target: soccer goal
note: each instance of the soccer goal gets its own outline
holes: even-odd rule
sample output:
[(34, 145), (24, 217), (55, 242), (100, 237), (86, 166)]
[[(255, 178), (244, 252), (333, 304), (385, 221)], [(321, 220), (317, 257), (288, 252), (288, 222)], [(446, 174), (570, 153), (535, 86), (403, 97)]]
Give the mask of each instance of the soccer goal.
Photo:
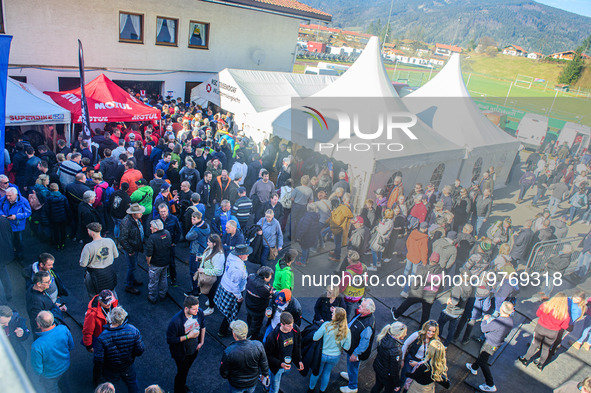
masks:
[(514, 84), (515, 87), (530, 89), (534, 80), (534, 78), (530, 76), (522, 75), (518, 74), (516, 78)]

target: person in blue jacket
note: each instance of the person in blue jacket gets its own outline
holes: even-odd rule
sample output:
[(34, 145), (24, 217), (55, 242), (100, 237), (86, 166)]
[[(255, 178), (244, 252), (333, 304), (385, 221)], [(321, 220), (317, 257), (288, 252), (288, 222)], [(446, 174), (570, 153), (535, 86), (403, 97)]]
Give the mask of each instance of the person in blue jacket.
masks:
[(201, 256), (207, 247), (207, 240), (212, 231), (209, 226), (202, 218), (202, 214), (199, 210), (192, 213), (191, 221), (192, 225), (185, 238), (190, 242), (190, 256), (189, 263), (190, 275), (192, 283), (192, 289), (190, 293), (195, 296), (199, 296), (199, 292), (198, 280), (192, 280), (200, 264)]
[(0, 306), (0, 326), (4, 331), (10, 342), (15, 352), (19, 358), (24, 368), (25, 364), (26, 358), (26, 353), (23, 342), (27, 340), (30, 335), (30, 332), (26, 325), (26, 319), (20, 317), (19, 313), (7, 306)]
[(219, 207), (216, 209), (215, 214), (213, 225), (213, 230), (221, 236), (226, 233), (226, 225), (228, 221), (232, 220), (237, 223), (237, 228), (240, 229), (240, 225), (236, 216), (233, 215), (231, 211), (231, 203), (227, 200), (222, 200)]
[(16, 188), (8, 188), (4, 197), (0, 199), (0, 215), (6, 217), (10, 222), (13, 233), (13, 244), (16, 254), (16, 259), (20, 261), (24, 260), (23, 249), (23, 232), (25, 229), (26, 221), (31, 215), (31, 208), (27, 199), (26, 199), (21, 196)]

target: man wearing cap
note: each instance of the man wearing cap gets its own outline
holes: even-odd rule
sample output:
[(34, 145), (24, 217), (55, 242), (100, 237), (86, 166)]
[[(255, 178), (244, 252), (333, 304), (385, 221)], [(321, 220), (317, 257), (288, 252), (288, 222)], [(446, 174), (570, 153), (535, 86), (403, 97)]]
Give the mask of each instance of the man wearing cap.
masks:
[(534, 232), (531, 230), (532, 224), (533, 224), (531, 220), (527, 220), (524, 225), (522, 229), (517, 232), (514, 236), (513, 245), (509, 254), (515, 263), (515, 267), (521, 261), (527, 258), (530, 245), (534, 236)]
[(177, 193), (173, 198), (169, 200), (170, 191), (171, 185), (166, 182), (161, 185), (160, 192), (156, 197), (154, 201), (153, 218), (158, 218), (158, 207), (162, 204), (166, 204), (168, 207), (178, 202), (179, 198)]
[(269, 367), (265, 350), (262, 343), (259, 341), (247, 339), (248, 327), (244, 321), (235, 320), (230, 325), (235, 342), (231, 344), (225, 349), (221, 360), (220, 369), (220, 374), (223, 378), (228, 380), (231, 393), (254, 393), (259, 378), (265, 386), (269, 386)]
[[(406, 240), (407, 253), (405, 262), (406, 264), (403, 274), (407, 277), (416, 274), (417, 268), (419, 264), (427, 265), (428, 259), (428, 244), (429, 238), (427, 233), (428, 229), (428, 225), (426, 222), (422, 222), (418, 229), (414, 229)], [(407, 297), (410, 286), (409, 280), (408, 279), (401, 295), (403, 297)]]
[[(135, 271), (137, 263), (137, 254), (143, 251), (144, 229), (142, 221), (142, 217), (146, 209), (137, 203), (132, 203), (127, 211), (127, 215), (122, 221), (120, 227), (120, 244), (126, 256), (128, 268), (126, 279), (126, 286), (125, 291), (134, 294), (138, 294), (141, 292), (134, 286), (141, 286), (142, 282), (135, 279)], [(142, 187), (146, 189), (151, 187)]]
[(171, 234), (164, 227), (164, 225), (160, 219), (150, 221), (150, 226), (151, 234), (146, 242), (145, 251), (146, 259), (148, 267), (149, 280), (148, 287), (148, 301), (154, 305), (159, 297), (161, 301), (165, 300), (168, 288), (167, 275), (167, 268), (169, 267), (171, 258), (172, 238)]
[(88, 294), (92, 298), (104, 289), (108, 289), (114, 292), (117, 281), (116, 272), (113, 265), (114, 259), (119, 256), (118, 250), (113, 240), (109, 238), (102, 238), (100, 233), (102, 229), (101, 224), (94, 222), (87, 225), (87, 234), (91, 237), (92, 241), (84, 246), (79, 261), (81, 267), (86, 268), (85, 283)]
[(242, 293), (246, 287), (247, 274), (245, 262), (253, 249), (245, 244), (241, 244), (236, 246), (232, 252), (227, 257), (224, 273), (214, 299), (215, 304), (224, 316), (218, 332), (218, 336), (223, 337), (229, 335), (229, 329), (230, 322), (234, 321), (239, 311), (244, 299)]
[[(118, 301), (114, 296), (113, 292), (109, 290), (103, 290), (97, 295), (93, 297), (90, 301), (84, 318), (84, 322), (82, 330), (82, 342), (88, 351), (89, 352), (94, 353), (94, 344), (96, 339), (102, 332), (107, 322), (107, 315), (112, 308), (118, 306)], [(100, 376), (100, 370), (96, 365), (93, 369), (93, 383), (95, 386), (98, 384)]]
[(174, 393), (186, 393), (190, 391), (186, 384), (187, 376), (190, 368), (197, 356), (198, 352), (204, 344), (206, 328), (205, 325), (205, 316), (199, 306), (199, 301), (197, 297), (193, 296), (187, 296), (183, 303), (183, 309), (173, 316), (167, 328), (166, 337), (169, 347), (171, 355), (175, 362), (177, 367), (177, 372), (174, 382)]
[(152, 214), (153, 204), (152, 205), (153, 197), (153, 191), (152, 187), (148, 186), (148, 182), (142, 178), (136, 182), (136, 190), (131, 195), (131, 202), (136, 203), (143, 207), (144, 211), (143, 215), (147, 217), (142, 218), (145, 220)]

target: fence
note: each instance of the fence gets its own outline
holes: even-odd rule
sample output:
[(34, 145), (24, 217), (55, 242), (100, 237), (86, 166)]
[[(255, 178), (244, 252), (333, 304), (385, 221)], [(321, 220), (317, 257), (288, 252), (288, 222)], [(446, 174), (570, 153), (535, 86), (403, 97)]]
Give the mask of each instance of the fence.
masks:
[[(546, 270), (545, 267), (545, 263), (552, 257), (557, 255), (563, 248), (567, 244), (571, 244), (574, 250), (577, 248), (582, 239), (580, 236), (552, 240), (536, 243), (533, 247), (528, 260), (525, 271), (528, 273), (538, 272), (540, 273)], [(580, 250), (575, 250), (571, 255), (571, 262), (565, 273), (567, 275), (574, 272), (580, 252)]]

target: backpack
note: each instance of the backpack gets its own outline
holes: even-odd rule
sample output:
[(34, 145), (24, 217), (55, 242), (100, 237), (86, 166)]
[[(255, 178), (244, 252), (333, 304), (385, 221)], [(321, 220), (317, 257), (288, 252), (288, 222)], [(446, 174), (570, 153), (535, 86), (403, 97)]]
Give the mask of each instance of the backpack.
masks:
[(281, 190), (281, 196), (279, 201), (284, 208), (287, 209), (291, 209), (292, 205), (291, 195), (293, 190), (293, 189), (288, 192), (286, 188), (287, 187), (282, 187)]
[(101, 203), (102, 201), (103, 205), (107, 205), (110, 200), (111, 196), (115, 191), (113, 187), (112, 186), (108, 186), (103, 192), (101, 199)]
[(39, 210), (44, 206), (40, 202), (35, 191), (33, 190), (28, 196), (29, 206), (30, 204), (31, 209), (35, 211)]

